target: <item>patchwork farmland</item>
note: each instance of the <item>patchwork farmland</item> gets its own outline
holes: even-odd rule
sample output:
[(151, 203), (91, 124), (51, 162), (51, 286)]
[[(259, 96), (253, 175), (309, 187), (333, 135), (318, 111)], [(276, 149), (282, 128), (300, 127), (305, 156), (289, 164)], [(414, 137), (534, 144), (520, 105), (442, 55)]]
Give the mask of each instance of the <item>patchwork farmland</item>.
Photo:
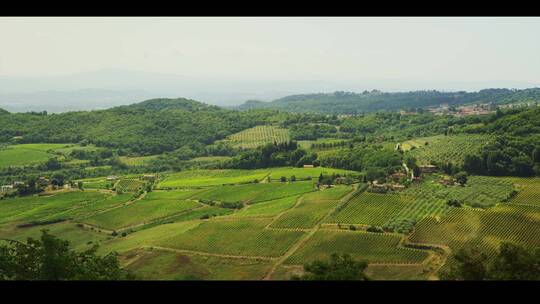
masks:
[[(80, 250), (99, 244), (99, 253), (118, 251), (123, 264), (141, 278), (152, 279), (287, 279), (302, 272), (302, 264), (327, 257), (329, 252), (348, 253), (355, 259), (369, 262), (368, 273), (376, 279), (433, 279), (455, 261), (447, 254), (474, 243), (493, 255), (502, 241), (511, 241), (529, 248), (540, 245), (537, 236), (540, 232), (540, 210), (536, 201), (540, 179), (470, 176), (467, 186), (442, 187), (438, 182), (439, 178), (435, 173), (399, 192), (381, 193), (366, 192), (367, 185), (359, 183), (317, 187), (317, 174), (357, 174), (351, 171), (322, 168), (271, 168), (256, 170), (197, 170), (163, 174), (152, 191), (137, 195), (146, 183), (137, 174), (125, 175), (112, 182), (103, 177), (84, 180), (85, 190), (64, 190), (49, 195), (5, 199), (0, 202), (0, 238), (24, 239), (38, 236), (41, 229), (46, 228), (53, 234), (64, 237)], [(448, 197), (464, 201), (463, 207), (453, 207), (446, 204)], [(274, 176), (297, 176), (298, 180), (284, 182)]]

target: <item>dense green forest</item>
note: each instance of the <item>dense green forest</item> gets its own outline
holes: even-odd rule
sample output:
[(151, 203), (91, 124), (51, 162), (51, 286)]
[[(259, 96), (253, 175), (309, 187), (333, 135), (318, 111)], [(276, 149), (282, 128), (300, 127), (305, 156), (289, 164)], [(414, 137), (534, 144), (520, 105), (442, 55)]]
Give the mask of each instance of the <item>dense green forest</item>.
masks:
[(241, 112), (228, 110), (185, 99), (155, 99), (128, 106), (121, 106), (105, 110), (73, 112), (47, 115), (43, 113), (4, 113), (0, 115), (0, 142), (14, 142), (14, 137), (18, 138), (17, 143), (77, 143), (82, 141), (99, 146), (119, 149), (119, 155), (132, 154), (142, 155), (157, 154), (177, 149), (187, 144), (194, 145), (206, 145), (231, 134), (258, 124), (264, 124), (275, 112), (263, 111), (255, 111)]
[(536, 101), (540, 99), (540, 87), (522, 90), (504, 89), (487, 89), (476, 92), (468, 92), (462, 91), (456, 92), (422, 91), (387, 93), (376, 90), (366, 91), (362, 93), (342, 92), (295, 95), (285, 97), (269, 102), (263, 102), (251, 100), (237, 107), (242, 110), (261, 108), (278, 109), (295, 112), (308, 112), (338, 114), (354, 114), (384, 110), (406, 110), (446, 104), (453, 106), (472, 103), (488, 103), (501, 104)]

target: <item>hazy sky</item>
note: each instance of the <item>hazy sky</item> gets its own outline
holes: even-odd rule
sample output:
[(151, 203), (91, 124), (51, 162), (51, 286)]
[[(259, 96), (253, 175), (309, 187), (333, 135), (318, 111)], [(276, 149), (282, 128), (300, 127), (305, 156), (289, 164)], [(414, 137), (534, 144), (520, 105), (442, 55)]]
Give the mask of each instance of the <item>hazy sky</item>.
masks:
[(540, 18), (225, 18), (11, 18), (1, 17), (0, 22), (0, 76), (45, 76), (85, 72), (103, 69), (117, 69), (169, 73), (204, 78), (272, 81), (304, 80), (309, 81), (355, 81), (365, 79), (389, 79), (422, 82), (506, 81), (540, 83)]

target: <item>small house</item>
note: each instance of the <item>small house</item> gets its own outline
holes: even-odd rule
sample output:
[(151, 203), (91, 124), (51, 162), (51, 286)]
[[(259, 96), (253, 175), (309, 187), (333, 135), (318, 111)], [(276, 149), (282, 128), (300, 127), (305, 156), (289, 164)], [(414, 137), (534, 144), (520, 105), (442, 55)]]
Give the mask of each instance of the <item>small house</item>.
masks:
[(118, 180), (118, 177), (116, 176), (109, 176), (105, 179), (108, 181), (113, 181)]
[(402, 190), (406, 188), (404, 185), (398, 184), (392, 184), (391, 187), (393, 190)]
[(307, 165), (303, 165), (303, 168), (314, 168), (314, 165), (310, 164), (312, 165), (305, 164)]
[(346, 184), (347, 182), (347, 178), (343, 177), (338, 177), (334, 179), (334, 183), (337, 184)]
[(140, 178), (143, 180), (149, 180), (151, 181), (156, 179), (156, 175), (152, 174), (145, 174)]
[(0, 186), (0, 192), (7, 192), (13, 190), (13, 185), (4, 185)]
[(40, 186), (46, 186), (50, 184), (49, 178), (48, 180), (46, 177), (39, 177), (38, 181), (37, 181)]
[(433, 165), (423, 165), (419, 167), (422, 173), (433, 173), (437, 171), (437, 166)]
[(397, 172), (392, 174), (391, 173), (390, 178), (393, 179), (391, 180), (398, 181), (402, 179), (407, 177), (407, 175), (405, 173), (401, 172)]

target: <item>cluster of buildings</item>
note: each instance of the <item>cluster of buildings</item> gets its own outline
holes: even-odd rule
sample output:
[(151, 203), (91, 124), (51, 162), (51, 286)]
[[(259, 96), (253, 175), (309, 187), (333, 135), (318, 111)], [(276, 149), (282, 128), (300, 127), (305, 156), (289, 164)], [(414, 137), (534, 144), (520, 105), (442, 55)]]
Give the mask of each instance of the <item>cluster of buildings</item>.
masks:
[(427, 109), (427, 111), (436, 115), (453, 115), (457, 117), (460, 117), (474, 115), (485, 115), (494, 112), (494, 105), (490, 104), (479, 104), (469, 105), (465, 106), (451, 107), (447, 104), (442, 104), (436, 107), (431, 107)]

